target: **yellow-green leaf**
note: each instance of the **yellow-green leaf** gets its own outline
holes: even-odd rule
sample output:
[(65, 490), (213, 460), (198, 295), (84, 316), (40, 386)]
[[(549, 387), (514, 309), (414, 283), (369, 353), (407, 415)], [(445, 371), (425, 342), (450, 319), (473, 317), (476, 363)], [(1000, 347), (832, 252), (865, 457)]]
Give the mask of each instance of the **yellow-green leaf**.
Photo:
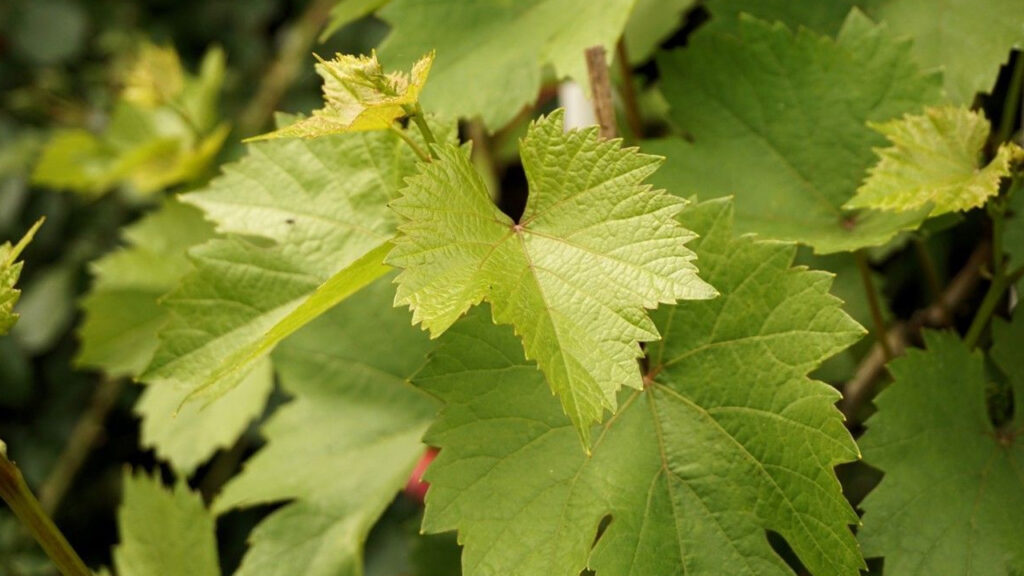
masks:
[(24, 249), (32, 239), (44, 220), (40, 218), (30, 229), (17, 244), (12, 246), (10, 242), (6, 242), (0, 245), (0, 335), (7, 333), (17, 320), (18, 315), (12, 311), (20, 296), (20, 290), (15, 289), (15, 285), (19, 279), (23, 263), (16, 260)]
[(982, 165), (983, 151), (990, 132), (990, 124), (983, 114), (960, 107), (930, 107), (921, 115), (907, 115), (902, 118), (882, 123), (869, 123), (872, 128), (889, 139), (892, 146), (876, 150), (879, 160), (855, 196), (843, 206), (849, 209), (867, 208), (900, 212), (917, 210), (931, 203), (931, 216), (979, 207), (999, 192), (1000, 179), (1008, 175), (1011, 158), (1020, 148), (1014, 144), (1003, 145), (988, 165)]
[(324, 107), (314, 111), (312, 115), (276, 131), (249, 140), (256, 140), (283, 138), (313, 138), (331, 134), (388, 129), (398, 119), (407, 115), (417, 103), (434, 59), (433, 51), (422, 57), (413, 65), (411, 73), (397, 72), (385, 73), (374, 52), (369, 56), (357, 56), (338, 54), (331, 60), (319, 60), (315, 70), (324, 80), (323, 89)]

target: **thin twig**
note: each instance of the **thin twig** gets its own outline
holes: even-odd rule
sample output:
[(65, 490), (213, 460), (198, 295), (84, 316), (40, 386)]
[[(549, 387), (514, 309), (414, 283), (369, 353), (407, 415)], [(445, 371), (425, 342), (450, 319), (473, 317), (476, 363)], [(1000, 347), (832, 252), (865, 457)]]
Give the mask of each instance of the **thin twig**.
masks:
[(393, 125), (388, 128), (403, 140), (423, 162), (430, 162), (431, 158), (404, 130)]
[(48, 515), (55, 513), (86, 459), (104, 432), (104, 421), (117, 402), (125, 380), (118, 378), (104, 378), (97, 387), (87, 409), (81, 414), (72, 431), (68, 441), (50, 473), (40, 488), (40, 501), (43, 509)]
[(429, 152), (430, 158), (438, 159), (439, 158), (434, 146), (438, 142), (425, 118), (425, 113), (418, 102), (413, 107), (407, 108), (407, 112), (411, 121), (415, 124), (422, 136)]
[(589, 77), (593, 96), (595, 115), (599, 124), (601, 136), (606, 139), (615, 138), (617, 134), (615, 115), (611, 91), (611, 84), (608, 71), (606, 52), (603, 46), (598, 45), (588, 48), (585, 53)]
[(256, 94), (239, 116), (238, 129), (240, 135), (244, 138), (259, 133), (266, 125), (285, 93), (302, 70), (320, 31), (326, 23), (330, 13), (337, 0), (312, 0), (306, 9), (294, 23), (284, 32), (278, 55), (268, 68), (261, 80)]
[(482, 122), (478, 118), (467, 123), (467, 135), (473, 144), (472, 153), (472, 160), (481, 172), (493, 198), (498, 199), (500, 184), (498, 171), (492, 150), (492, 142)]
[[(917, 335), (922, 328), (929, 327), (937, 328), (947, 326), (952, 323), (954, 310), (973, 293), (981, 279), (981, 271), (990, 257), (992, 245), (987, 241), (979, 244), (975, 249), (964, 266), (950, 282), (945, 289), (931, 305), (916, 312), (908, 322), (896, 324), (889, 329), (886, 339), (895, 354), (902, 354), (909, 340)], [(880, 344), (876, 344), (860, 363), (853, 378), (843, 387), (843, 398), (838, 406), (846, 417), (848, 425), (852, 426), (857, 423), (856, 417), (862, 406), (873, 398), (876, 384), (884, 369), (886, 362), (885, 354)]]
[(855, 253), (855, 260), (863, 282), (865, 292), (867, 296), (871, 312), (875, 336), (882, 349), (886, 360), (893, 358), (893, 351), (886, 336), (887, 332), (876, 288), (871, 277), (871, 271), (868, 264), (866, 255), (862, 249)]
[(5, 446), (0, 441), (0, 496), (8, 505), (23, 525), (40, 545), (63, 576), (92, 576), (89, 570), (44, 510), (27, 485), (18, 467), (7, 458)]
[(639, 140), (644, 137), (643, 123), (639, 109), (635, 88), (632, 68), (629, 61), (628, 54), (623, 38), (620, 38), (616, 46), (616, 58), (619, 66), (622, 83), (621, 93), (627, 122), (634, 137)]

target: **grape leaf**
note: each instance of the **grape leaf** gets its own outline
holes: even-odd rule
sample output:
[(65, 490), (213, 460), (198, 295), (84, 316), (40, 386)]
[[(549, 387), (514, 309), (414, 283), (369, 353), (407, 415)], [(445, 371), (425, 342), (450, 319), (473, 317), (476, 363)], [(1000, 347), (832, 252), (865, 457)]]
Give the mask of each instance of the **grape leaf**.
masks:
[(158, 345), (157, 332), (168, 321), (167, 309), (158, 305), (157, 300), (175, 288), (193, 267), (186, 256), (186, 250), (213, 238), (213, 227), (202, 218), (202, 211), (169, 198), (157, 210), (123, 230), (123, 236), (128, 245), (90, 264), (94, 279), (91, 290), (81, 301), (85, 317), (79, 330), (81, 345), (76, 361), (79, 366), (104, 370), (110, 376), (136, 376), (146, 367)]
[(712, 197), (736, 195), (737, 226), (743, 231), (811, 245), (820, 254), (882, 244), (900, 230), (920, 225), (928, 210), (898, 214), (872, 211), (853, 213), (842, 210), (874, 161), (871, 148), (885, 141), (864, 122), (887, 120), (936, 100), (939, 78), (921, 74), (910, 60), (908, 43), (894, 41), (883, 27), (874, 25), (854, 10), (835, 41), (804, 29), (794, 34), (780, 24), (771, 25), (744, 16), (734, 35), (709, 31), (696, 34), (689, 47), (666, 54), (659, 60), (664, 92), (676, 124), (692, 135), (692, 143), (677, 138), (656, 143), (644, 148), (670, 158), (653, 182), (685, 197), (694, 194)]
[(590, 424), (601, 420), (605, 409), (615, 412), (617, 390), (622, 386), (642, 387), (636, 360), (641, 354), (638, 342), (658, 339), (658, 334), (644, 309), (681, 299), (710, 298), (716, 292), (697, 277), (693, 254), (684, 244), (694, 236), (673, 219), (686, 202), (643, 184), (662, 159), (621, 148), (621, 141), (600, 141), (596, 127), (564, 133), (562, 109), (533, 123), (521, 143), (521, 155), (530, 189), (525, 211), (517, 224), (492, 203), (487, 187), (470, 162), (468, 151), (451, 145), (437, 148), (441, 160), (426, 164), (390, 206), (404, 219), (388, 263), (405, 270), (399, 275), (395, 303), (412, 308), (413, 320), (438, 337), (472, 306), (486, 299), (492, 303), (494, 322), (513, 325), (522, 338), (527, 357), (535, 359), (588, 446)]
[(423, 54), (436, 49), (438, 56), (432, 72), (432, 83), (422, 92), (423, 107), (444, 116), (473, 118), (479, 116), (491, 130), (501, 128), (536, 98), (541, 86), (542, 69), (550, 65), (558, 78), (570, 77), (582, 82), (587, 80), (584, 49), (599, 44), (612, 51), (636, 0), (609, 0), (598, 2), (587, 0), (482, 0), (468, 3), (461, 0), (441, 0), (430, 2), (415, 0), (393, 0), (378, 14), (393, 27), (380, 50), (381, 58), (390, 65), (407, 66)]
[(649, 59), (659, 45), (673, 34), (682, 25), (683, 15), (695, 4), (695, 0), (636, 0), (636, 4), (631, 13), (623, 32), (623, 41), (631, 64), (641, 63)]
[(622, 390), (620, 410), (596, 432), (592, 457), (579, 453), (572, 425), (549, 403), (543, 379), (523, 357), (510, 330), (491, 326), (480, 313), (453, 326), (414, 382), (446, 403), (424, 441), (441, 449), (425, 478), (429, 481), (424, 531), (459, 530), (465, 574), (576, 575), (586, 567), (603, 576), (626, 574), (792, 574), (768, 544), (766, 529), (781, 534), (813, 575), (856, 575), (863, 564), (849, 525), (858, 519), (844, 498), (831, 467), (857, 458), (857, 450), (834, 406), (837, 391), (806, 376), (819, 362), (862, 337), (864, 330), (841, 311), (839, 300), (829, 295), (830, 275), (791, 267), (794, 246), (733, 235), (731, 202), (717, 199), (685, 210), (681, 221), (701, 235), (693, 243), (709, 281), (721, 291), (719, 299), (683, 302), (653, 314), (665, 339), (648, 347), (650, 368), (642, 391)]
[(154, 107), (175, 100), (185, 88), (185, 73), (177, 52), (171, 47), (163, 47), (145, 43), (139, 49), (134, 62), (125, 76), (122, 97), (126, 101), (146, 107)]
[[(216, 125), (216, 104), (224, 72), (223, 52), (211, 49), (204, 59), (199, 77), (193, 77), (180, 70), (176, 73), (184, 83), (172, 94), (163, 94), (158, 102), (154, 93), (170, 88), (155, 86), (156, 78), (168, 76), (166, 58), (143, 56), (140, 66), (162, 68), (144, 73), (136, 68), (104, 131), (100, 135), (81, 129), (58, 130), (46, 145), (33, 171), (32, 182), (38, 185), (76, 192), (91, 198), (99, 197), (118, 184), (126, 183), (134, 193), (146, 195), (201, 176), (220, 149), (229, 132), (227, 124)], [(146, 89), (140, 85), (144, 82), (151, 83)]]
[[(112, 376), (135, 376), (147, 366), (159, 344), (157, 333), (169, 320), (169, 311), (158, 304), (158, 299), (175, 288), (193, 268), (186, 256), (186, 250), (211, 238), (214, 232), (197, 208), (169, 199), (156, 211), (125, 230), (124, 235), (130, 245), (93, 263), (95, 280), (92, 290), (81, 302), (86, 315), (79, 334), (82, 346), (76, 361), (79, 365), (103, 370)], [(260, 370), (255, 370), (220, 403), (207, 407), (195, 404), (179, 408), (188, 392), (172, 386), (148, 386), (137, 401), (135, 412), (142, 418), (140, 444), (153, 449), (159, 457), (170, 462), (179, 475), (188, 476), (219, 448), (232, 445), (247, 427), (250, 421), (261, 413), (273, 385), (273, 377), (269, 365)]]
[(349, 24), (374, 12), (391, 0), (339, 0), (332, 8), (330, 14), (330, 20), (318, 39), (322, 42), (326, 41), (330, 36)]
[(190, 251), (196, 270), (185, 279), (183, 285), (163, 301), (175, 318), (161, 334), (161, 344), (141, 380), (190, 390), (190, 398), (214, 398), (236, 385), (255, 361), (267, 354), (283, 338), (389, 269), (381, 264), (395, 229), (395, 217), (385, 206), (395, 196), (404, 176), (412, 174), (416, 157), (397, 136), (387, 131), (329, 136), (312, 140), (277, 140), (252, 144), (248, 156), (230, 167), (205, 190), (183, 196), (185, 201), (200, 207), (228, 237), (211, 241)]
[(140, 430), (140, 445), (145, 448), (152, 448), (158, 457), (170, 463), (179, 477), (188, 477), (219, 449), (232, 446), (246, 430), (254, 419), (262, 414), (274, 385), (273, 371), (269, 360), (261, 357), (234, 388), (227, 391), (222, 398), (207, 405), (199, 402), (185, 403), (189, 391), (170, 386), (148, 385), (136, 403), (134, 410), (142, 419)]
[(994, 86), (1001, 65), (1008, 60), (1010, 49), (1024, 47), (1024, 4), (1016, 0), (874, 0), (867, 4), (871, 14), (888, 23), (895, 34), (911, 36), (914, 40), (913, 54), (922, 65), (931, 68), (942, 68), (946, 92), (955, 104), (971, 105), (976, 92), (990, 92)]
[(214, 518), (204, 507), (199, 494), (191, 493), (185, 483), (180, 483), (171, 491), (164, 488), (158, 477), (151, 478), (145, 475), (133, 476), (126, 472), (124, 479), (124, 500), (118, 512), (118, 520), (121, 542), (112, 553), (117, 576), (220, 576), (216, 545)]
[(1024, 187), (1019, 182), (1016, 187), (1011, 190), (1007, 203), (1008, 215), (1005, 221), (1005, 227), (1003, 239), (1003, 247), (1008, 256), (1007, 269), (1012, 273), (1024, 266)]
[(912, 115), (880, 124), (869, 124), (872, 128), (889, 139), (893, 146), (876, 150), (880, 159), (854, 197), (845, 204), (846, 209), (867, 208), (900, 212), (917, 210), (931, 203), (933, 216), (984, 206), (988, 199), (998, 194), (1001, 179), (1009, 175), (1010, 161), (1018, 147), (1014, 144), (1005, 144), (1000, 147), (995, 158), (986, 166), (979, 166), (991, 127), (983, 114), (956, 107), (927, 108), (924, 114)]
[(434, 53), (430, 52), (415, 63), (410, 74), (400, 72), (385, 74), (374, 52), (370, 57), (338, 54), (330, 61), (320, 60), (316, 67), (317, 73), (324, 79), (323, 92), (325, 107), (313, 112), (312, 116), (301, 119), (283, 128), (248, 140), (253, 141), (280, 138), (313, 138), (338, 133), (389, 129), (397, 119), (407, 115), (412, 107), (416, 106), (434, 59)]
[(12, 310), (20, 297), (20, 290), (14, 288), (19, 279), (23, 263), (17, 260), (21, 253), (32, 239), (44, 220), (40, 218), (26, 233), (18, 243), (12, 246), (10, 242), (0, 243), (0, 335), (6, 334), (17, 321), (18, 315)]
[(726, 29), (734, 29), (740, 26), (740, 14), (745, 13), (769, 22), (780, 21), (793, 30), (802, 27), (824, 34), (833, 35), (840, 30), (847, 16), (855, 5), (864, 3), (857, 0), (711, 0), (708, 4), (708, 8), (712, 15), (710, 26)]
[(242, 473), (230, 481), (214, 504), (217, 512), (264, 503), (292, 501), (269, 516), (251, 533), (251, 545), (237, 576), (362, 575), (362, 547), (371, 528), (406, 480), (424, 450), (420, 439), (435, 412), (436, 402), (406, 384), (406, 379), (423, 363), (432, 343), (423, 334), (410, 326), (407, 313), (389, 306), (394, 291), (388, 280), (381, 278), (283, 343), (273, 356), (284, 390), (294, 397), (262, 427), (269, 443), (247, 463)]
[[(1020, 555), (1024, 525), (1024, 451), (1019, 438), (1024, 392), (1020, 377), (1011, 380), (1016, 398), (1016, 421), (1001, 431), (993, 428), (986, 405), (986, 374), (982, 355), (970, 352), (955, 334), (933, 332), (924, 334), (927, 351), (913, 350), (888, 365), (895, 382), (875, 400), (879, 411), (867, 421), (868, 430), (859, 442), (866, 462), (886, 472), (880, 484), (863, 502), (863, 527), (858, 536), (867, 556), (884, 556), (887, 574), (1009, 575), (1014, 553)], [(1013, 354), (1019, 354), (1021, 329), (1017, 327), (1012, 342)]]

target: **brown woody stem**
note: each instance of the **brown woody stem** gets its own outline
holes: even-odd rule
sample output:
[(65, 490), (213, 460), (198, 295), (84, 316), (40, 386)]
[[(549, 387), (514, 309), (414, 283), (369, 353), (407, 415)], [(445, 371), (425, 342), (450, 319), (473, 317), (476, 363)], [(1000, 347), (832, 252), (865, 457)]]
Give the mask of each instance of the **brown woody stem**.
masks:
[(586, 50), (586, 59), (593, 98), (595, 114), (599, 124), (601, 137), (607, 138), (616, 138), (617, 132), (606, 54), (604, 47), (599, 45), (591, 47)]

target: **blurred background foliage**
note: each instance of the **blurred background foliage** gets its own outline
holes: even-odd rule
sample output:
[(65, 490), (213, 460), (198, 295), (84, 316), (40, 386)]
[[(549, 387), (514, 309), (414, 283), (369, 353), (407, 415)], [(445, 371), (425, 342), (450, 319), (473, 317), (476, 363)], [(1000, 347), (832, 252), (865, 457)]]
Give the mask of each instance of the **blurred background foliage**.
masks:
[[(117, 540), (115, 517), (124, 467), (156, 468), (154, 457), (139, 448), (137, 422), (131, 411), (140, 390), (76, 367), (76, 329), (82, 319), (78, 301), (90, 285), (89, 263), (118, 246), (122, 228), (159, 203), (164, 190), (178, 192), (200, 185), (217, 172), (217, 165), (242, 155), (241, 137), (263, 130), (271, 121), (274, 110), (307, 111), (320, 103), (319, 82), (308, 59), (310, 49), (321, 53), (369, 51), (386, 33), (385, 25), (369, 17), (314, 46), (335, 2), (290, 0), (204, 0), (123, 2), (118, 0), (6, 0), (0, 4), (0, 238), (18, 238), (43, 214), (48, 219), (23, 257), (21, 318), (9, 337), (0, 338), (0, 432), (26, 477), (89, 566), (110, 565), (110, 548)], [(6, 510), (0, 510), (0, 575), (54, 574), (52, 565)], [(238, 563), (253, 517), (221, 523), (226, 568)], [(407, 539), (417, 529), (411, 506), (382, 531)], [(89, 416), (107, 413), (102, 423)]]

